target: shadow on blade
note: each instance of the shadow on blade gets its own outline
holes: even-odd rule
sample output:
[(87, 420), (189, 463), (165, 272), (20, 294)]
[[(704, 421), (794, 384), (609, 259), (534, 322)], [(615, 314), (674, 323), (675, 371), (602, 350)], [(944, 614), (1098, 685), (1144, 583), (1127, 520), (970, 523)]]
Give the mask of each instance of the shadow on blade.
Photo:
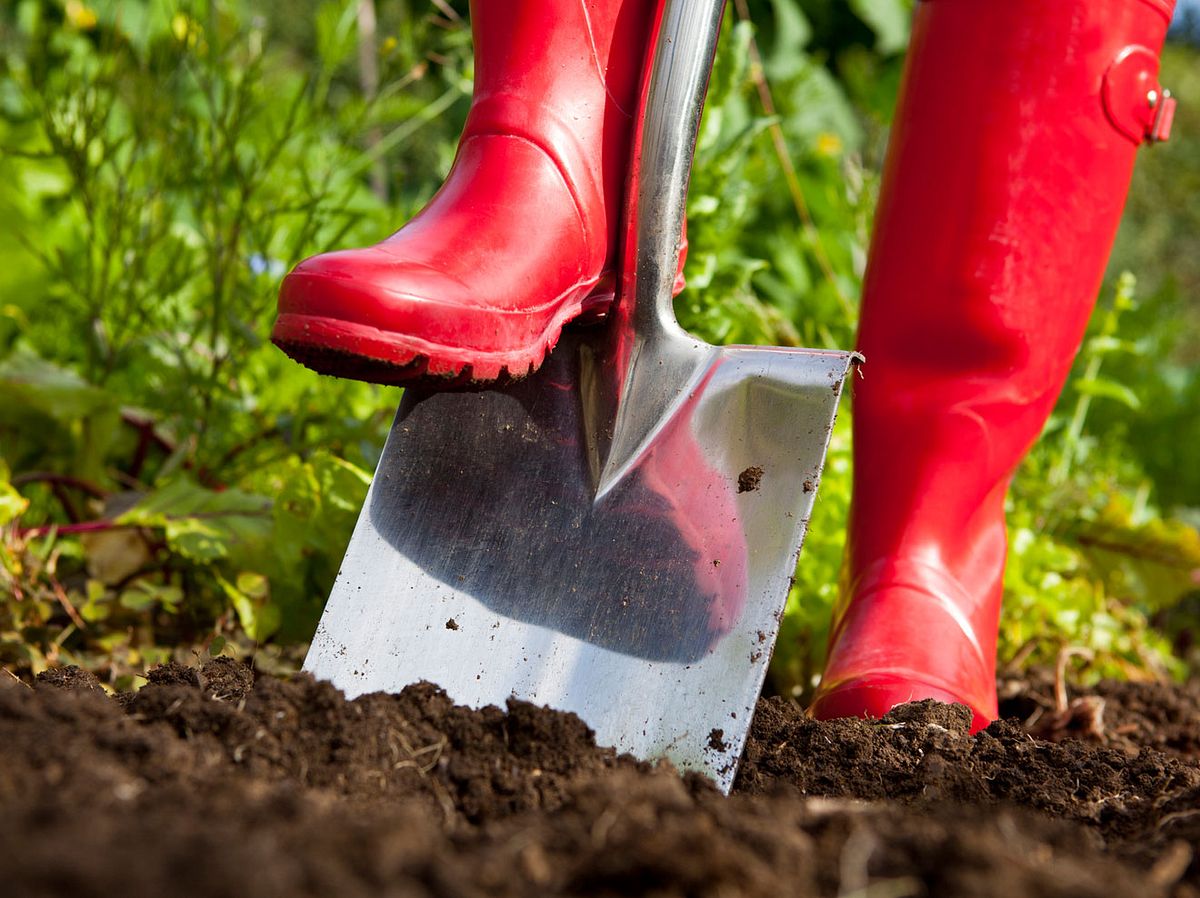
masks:
[(739, 484), (711, 467), (691, 432), (693, 410), (685, 403), (628, 474), (595, 503), (580, 402), (578, 336), (568, 335), (537, 375), (503, 391), (404, 398), (391, 438), (404, 450), (387, 452), (379, 469), (368, 513), (382, 537), (431, 577), (471, 596), (498, 614), (559, 632), (615, 652), (649, 660), (689, 663), (703, 658), (732, 627), (745, 601), (747, 552), (735, 496)]

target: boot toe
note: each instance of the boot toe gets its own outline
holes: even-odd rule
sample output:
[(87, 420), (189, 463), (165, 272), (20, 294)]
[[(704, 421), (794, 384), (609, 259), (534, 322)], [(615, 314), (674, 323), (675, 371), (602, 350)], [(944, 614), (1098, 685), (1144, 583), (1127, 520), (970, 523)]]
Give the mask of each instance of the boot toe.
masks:
[(537, 367), (567, 321), (581, 314), (599, 279), (604, 257), (588, 248), (594, 242), (564, 180), (545, 153), (524, 141), (488, 136), (465, 140), (452, 175), (432, 202), (399, 232), (371, 247), (322, 254), (303, 261), (283, 282), (273, 340), (292, 356), (324, 373), (345, 374), (345, 356), (391, 366), (411, 366), (416, 375), (466, 376), (473, 382), (493, 381), (506, 375), (518, 377)]
[(437, 308), (442, 305), (464, 310), (472, 306), (472, 293), (449, 273), (419, 263), (396, 257), (380, 245), (366, 248), (327, 253), (304, 260), (284, 279), (279, 298), (278, 313), (328, 318), (365, 325), (385, 331), (411, 332), (414, 323), (407, 320), (418, 308), (425, 315), (420, 322), (421, 336), (437, 340)]

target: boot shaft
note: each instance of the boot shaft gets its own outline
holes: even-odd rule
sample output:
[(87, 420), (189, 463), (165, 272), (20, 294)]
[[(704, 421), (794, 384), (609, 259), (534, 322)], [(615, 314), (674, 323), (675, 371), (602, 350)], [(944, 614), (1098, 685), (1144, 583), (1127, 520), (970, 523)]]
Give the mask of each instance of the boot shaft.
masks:
[(909, 60), (890, 144), (866, 279), (860, 343), (880, 378), (896, 365), (1002, 376), (1017, 374), (1031, 357), (1031, 335), (1038, 345), (1070, 346), (1086, 320), (1118, 225), (1138, 145), (1148, 137), (1156, 118), (1157, 66), (1172, 4), (1167, 0), (982, 0), (923, 0), (917, 4)]
[(631, 116), (646, 51), (646, 41), (658, 4), (657, 0), (472, 0), (470, 14), (476, 61), (477, 100), (496, 91), (520, 96), (541, 95), (547, 104), (588, 114), (595, 99), (592, 87), (598, 83), (613, 102)]
[(884, 712), (894, 703), (926, 697), (964, 701), (975, 709), (977, 725), (996, 714), (995, 660), (1006, 543), (1003, 502), (1010, 477), (1052, 410), (1081, 340), (1114, 238), (1140, 142), (1165, 134), (1170, 111), (1157, 80), (1158, 59), (1173, 5), (1169, 0), (918, 0), (902, 92), (890, 141), (864, 290), (859, 346), (867, 362), (855, 392), (855, 479), (845, 575), (816, 712), (820, 716)]
[(464, 137), (483, 134), (519, 135), (547, 152), (561, 168), (581, 210), (592, 216), (603, 216), (600, 225), (610, 251), (615, 245), (625, 187), (633, 114), (654, 20), (662, 3), (655, 0), (471, 0), (471, 16), (475, 61), (475, 89)]
[[(1172, 5), (1161, 0), (1115, 0), (1047, 3), (1040, 0), (924, 0), (918, 3), (908, 66), (889, 151), (865, 286), (859, 347), (868, 360), (864, 379), (855, 391), (861, 493), (887, 488), (908, 537), (927, 544), (935, 536), (920, 532), (924, 518), (936, 517), (937, 542), (962, 565), (983, 551), (990, 566), (1004, 546), (984, 548), (978, 540), (1002, 541), (1003, 533), (981, 537), (978, 521), (998, 519), (1008, 478), (1043, 426), (1060, 391), (1089, 318), (1120, 218), (1136, 152), (1156, 120), (1149, 93), (1158, 93), (1157, 64)], [(860, 522), (858, 547), (861, 562), (895, 551), (868, 523)], [(904, 471), (905, 487), (885, 471)], [(1130, 104), (1140, 90), (1141, 110)]]

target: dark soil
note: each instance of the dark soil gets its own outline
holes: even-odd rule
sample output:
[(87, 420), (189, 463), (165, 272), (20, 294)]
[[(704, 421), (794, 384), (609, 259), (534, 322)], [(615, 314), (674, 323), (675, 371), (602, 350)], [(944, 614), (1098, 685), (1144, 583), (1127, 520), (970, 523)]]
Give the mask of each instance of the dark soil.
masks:
[[(1200, 689), (1107, 683), (1058, 714), (1045, 681), (1008, 685), (1004, 708), (1017, 716), (971, 738), (966, 709), (929, 703), (904, 706), (881, 721), (816, 723), (782, 698), (761, 701), (735, 794), (726, 799), (700, 778), (642, 764), (597, 746), (579, 719), (513, 701), (506, 710), (458, 708), (428, 684), (347, 702), (334, 688), (302, 676), (285, 682), (220, 658), (196, 670), (172, 664), (154, 671), (141, 692), (112, 699), (79, 670), (44, 673), (32, 687), (0, 676), (0, 894), (8, 896), (523, 896), (527, 895), (901, 898), (905, 896), (1200, 896), (1200, 866), (1192, 855), (1200, 840)], [(1048, 735), (1085, 735), (1056, 743), (1031, 735), (1021, 721)]]

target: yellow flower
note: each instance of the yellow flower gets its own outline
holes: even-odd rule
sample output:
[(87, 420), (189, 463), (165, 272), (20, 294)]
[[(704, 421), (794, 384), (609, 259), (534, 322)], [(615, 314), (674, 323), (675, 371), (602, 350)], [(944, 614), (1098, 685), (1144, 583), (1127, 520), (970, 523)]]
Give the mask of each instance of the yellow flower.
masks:
[(98, 20), (96, 12), (78, 0), (68, 0), (65, 7), (66, 19), (71, 26), (82, 31), (87, 31), (96, 27)]
[(171, 20), (171, 31), (176, 39), (190, 48), (195, 46), (199, 40), (200, 32), (199, 26), (189, 17), (183, 13), (176, 13)]
[(838, 135), (828, 132), (824, 132), (819, 134), (816, 140), (816, 151), (820, 156), (830, 157), (840, 154), (843, 148), (843, 143)]
[(397, 39), (393, 36), (388, 36), (382, 43), (380, 50), (382, 55), (386, 55), (391, 53), (397, 47), (398, 43)]
[(28, 319), (23, 310), (14, 304), (6, 304), (0, 307), (0, 318), (9, 318), (24, 326), (28, 326)]

